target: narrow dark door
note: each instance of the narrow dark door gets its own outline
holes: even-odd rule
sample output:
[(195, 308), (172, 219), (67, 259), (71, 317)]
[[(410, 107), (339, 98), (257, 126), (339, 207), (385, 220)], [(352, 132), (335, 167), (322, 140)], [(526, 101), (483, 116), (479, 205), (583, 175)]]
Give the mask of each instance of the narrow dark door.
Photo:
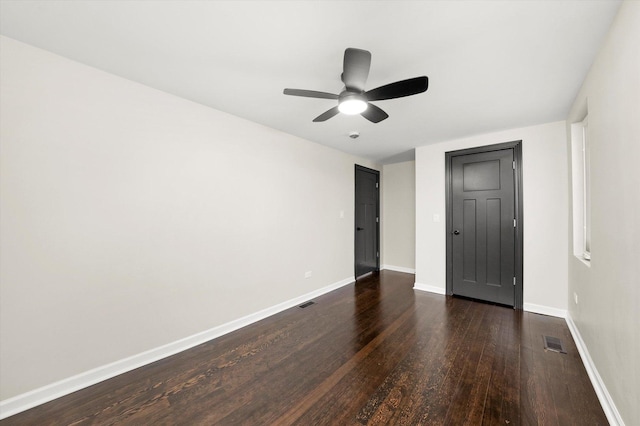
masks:
[(451, 226), (449, 231), (451, 235), (452, 289), (453, 294), (514, 306), (515, 302), (516, 250), (516, 232), (515, 165), (513, 148), (492, 151), (452, 156), (450, 185), (451, 197)]
[(379, 270), (379, 172), (371, 169), (356, 165), (355, 170), (355, 274), (356, 278), (370, 272)]

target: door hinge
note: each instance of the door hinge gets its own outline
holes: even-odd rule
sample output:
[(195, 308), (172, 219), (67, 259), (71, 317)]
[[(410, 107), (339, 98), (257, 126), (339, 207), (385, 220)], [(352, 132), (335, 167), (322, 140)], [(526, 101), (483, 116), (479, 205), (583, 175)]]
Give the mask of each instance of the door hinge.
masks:
[(380, 183), (376, 182), (376, 188), (379, 188), (379, 184)]
[(512, 165), (513, 170), (517, 169), (516, 168), (516, 162), (514, 161), (513, 160)]
[(513, 277), (513, 285), (516, 286), (516, 277)]
[(517, 221), (514, 217), (513, 222), (513, 227), (516, 228), (517, 226)]
[(376, 217), (376, 223), (379, 223), (379, 217)]
[(377, 253), (377, 257), (379, 257), (379, 250)]

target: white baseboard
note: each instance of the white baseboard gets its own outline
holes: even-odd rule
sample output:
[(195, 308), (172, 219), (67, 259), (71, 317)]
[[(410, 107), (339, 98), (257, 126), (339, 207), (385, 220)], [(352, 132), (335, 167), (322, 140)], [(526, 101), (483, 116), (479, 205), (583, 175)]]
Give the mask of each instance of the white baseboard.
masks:
[(390, 265), (386, 265), (382, 264), (381, 269), (385, 270), (389, 270), (406, 273), (413, 274), (416, 272), (414, 268), (410, 268), (398, 266)]
[(351, 283), (354, 282), (354, 278), (350, 277), (333, 284), (265, 309), (199, 333), (141, 353), (79, 374), (5, 400), (0, 401), (0, 419), (6, 418), (26, 410), (119, 375), (191, 348), (256, 322)]
[[(562, 318), (566, 318), (568, 311), (555, 308), (539, 305), (527, 303), (524, 303), (523, 309), (529, 312)], [(444, 295), (446, 295), (446, 289), (441, 287), (415, 282), (413, 289)]]
[(561, 318), (567, 318), (567, 311), (561, 309), (549, 307), (547, 306), (528, 303), (523, 303), (523, 310), (529, 312), (540, 314)]
[(569, 314), (565, 318), (566, 321), (584, 365), (604, 412), (611, 426), (625, 426), (624, 422), (599, 373), (593, 361), (576, 325)]
[(439, 294), (444, 295), (446, 294), (446, 292), (445, 288), (440, 287), (432, 285), (424, 284), (416, 282), (415, 281), (413, 289), (423, 291)]

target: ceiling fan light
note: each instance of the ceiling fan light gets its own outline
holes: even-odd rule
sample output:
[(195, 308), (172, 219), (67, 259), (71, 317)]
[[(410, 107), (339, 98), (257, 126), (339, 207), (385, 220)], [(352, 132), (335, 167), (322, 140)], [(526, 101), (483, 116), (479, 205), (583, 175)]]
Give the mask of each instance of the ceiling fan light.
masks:
[(344, 114), (351, 115), (359, 114), (365, 111), (368, 106), (367, 102), (360, 99), (346, 99), (339, 103), (338, 108), (340, 112)]

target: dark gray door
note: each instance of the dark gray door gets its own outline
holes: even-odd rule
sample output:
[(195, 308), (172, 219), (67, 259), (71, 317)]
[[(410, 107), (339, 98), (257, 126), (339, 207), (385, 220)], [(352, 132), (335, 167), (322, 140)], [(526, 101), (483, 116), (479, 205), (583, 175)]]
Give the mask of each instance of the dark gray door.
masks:
[(356, 165), (355, 170), (355, 274), (356, 278), (369, 272), (379, 270), (379, 172), (371, 169)]
[(452, 290), (453, 294), (514, 306), (515, 302), (515, 255), (516, 235), (515, 166), (513, 148), (493, 151), (451, 156), (451, 190), (451, 226), (449, 230), (451, 234)]

